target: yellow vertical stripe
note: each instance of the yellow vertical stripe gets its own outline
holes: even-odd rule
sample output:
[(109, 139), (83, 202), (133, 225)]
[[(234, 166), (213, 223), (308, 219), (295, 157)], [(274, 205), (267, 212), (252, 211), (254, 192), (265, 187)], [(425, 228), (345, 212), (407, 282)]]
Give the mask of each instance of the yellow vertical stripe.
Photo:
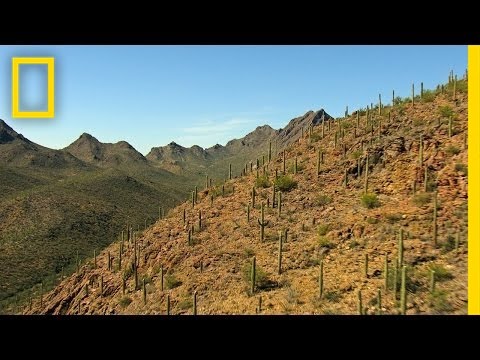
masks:
[(468, 179), (468, 271), (468, 314), (480, 314), (480, 210), (479, 206), (480, 202), (480, 167), (478, 163), (480, 156), (480, 46), (471, 44), (468, 48)]

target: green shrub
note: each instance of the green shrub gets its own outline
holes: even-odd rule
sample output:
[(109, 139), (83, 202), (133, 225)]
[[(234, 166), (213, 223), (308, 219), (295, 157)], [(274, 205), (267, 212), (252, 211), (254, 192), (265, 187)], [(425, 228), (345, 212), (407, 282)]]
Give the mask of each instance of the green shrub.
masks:
[(444, 252), (447, 252), (452, 250), (455, 249), (455, 239), (453, 236), (449, 235), (446, 240), (442, 245), (442, 248)]
[(172, 289), (178, 287), (183, 283), (172, 274), (170, 274), (165, 277), (165, 284), (167, 289)]
[(362, 151), (360, 150), (354, 150), (356, 151), (352, 152), (351, 157), (355, 160), (359, 159), (361, 157), (362, 153)]
[(464, 173), (466, 175), (468, 175), (468, 169), (467, 165), (466, 165), (462, 163), (456, 163), (455, 165), (455, 169), (456, 171)]
[(434, 101), (436, 96), (435, 92), (431, 90), (424, 90), (423, 95), (422, 101), (426, 103)]
[(439, 108), (439, 112), (442, 117), (447, 118), (451, 116), (453, 116), (454, 113), (452, 108), (451, 107), (447, 105), (448, 106), (443, 106)]
[(413, 198), (413, 203), (418, 206), (422, 206), (430, 202), (431, 202), (431, 194), (429, 193), (427, 193), (423, 192), (425, 193), (420, 193), (416, 194)]
[(429, 269), (435, 271), (435, 277), (436, 281), (440, 282), (448, 280), (453, 279), (453, 275), (445, 268), (442, 265), (432, 264)]
[(252, 257), (255, 253), (253, 249), (249, 248), (245, 248), (244, 251), (244, 256), (248, 258)]
[(402, 215), (400, 214), (386, 214), (385, 217), (390, 223), (394, 223), (402, 219)]
[(318, 227), (318, 232), (319, 236), (325, 236), (330, 230), (330, 225), (328, 224), (323, 224)]
[(453, 310), (453, 306), (449, 302), (447, 298), (447, 294), (445, 290), (436, 289), (434, 292), (429, 295), (430, 301), (431, 306), (437, 311), (441, 313), (450, 312)]
[(192, 308), (193, 306), (193, 302), (191, 298), (189, 297), (190, 298), (185, 298), (180, 301), (177, 306), (181, 310), (187, 310)]
[(341, 298), (341, 296), (338, 292), (334, 291), (329, 291), (325, 293), (324, 298), (328, 301), (338, 303)]
[(125, 296), (120, 299), (119, 304), (122, 308), (124, 308), (129, 305), (132, 301), (131, 297)]
[(330, 249), (334, 248), (334, 244), (330, 242), (330, 241), (327, 237), (323, 236), (319, 236), (319, 242), (320, 247), (322, 247)]
[(314, 200), (315, 205), (320, 206), (324, 206), (331, 203), (331, 201), (332, 201), (330, 197), (326, 195), (320, 195), (316, 197), (315, 202)]
[(286, 192), (291, 190), (297, 187), (297, 181), (296, 181), (286, 174), (285, 176), (281, 176), (279, 177), (275, 180), (275, 184), (277, 189), (283, 192)]
[(256, 179), (255, 186), (258, 188), (267, 188), (271, 186), (271, 182), (268, 180), (267, 176), (260, 176)]
[(445, 151), (447, 154), (447, 155), (451, 156), (459, 154), (461, 150), (458, 148), (452, 145), (451, 145), (447, 147)]
[(369, 209), (371, 209), (379, 206), (380, 204), (377, 195), (373, 193), (366, 193), (361, 196), (361, 201), (363, 206)]
[[(297, 163), (297, 173), (300, 172), (305, 169), (305, 165), (299, 161)], [(294, 172), (294, 163), (293, 163), (289, 166), (288, 171), (289, 173), (293, 174)]]
[(311, 136), (310, 134), (310, 141), (312, 142), (316, 142), (321, 139), (321, 134), (320, 134), (316, 132), (314, 134), (313, 132)]
[(375, 224), (379, 223), (379, 219), (378, 219), (374, 217), (369, 217), (366, 219), (367, 223), (371, 224)]
[[(255, 274), (255, 279), (256, 285), (259, 289), (264, 288), (268, 285), (270, 281), (269, 282), (268, 276), (262, 268), (257, 264), (256, 263)], [(243, 272), (242, 270), (244, 280), (249, 284), (251, 283), (251, 276), (252, 278), (251, 269), (251, 264), (249, 263), (244, 265)]]

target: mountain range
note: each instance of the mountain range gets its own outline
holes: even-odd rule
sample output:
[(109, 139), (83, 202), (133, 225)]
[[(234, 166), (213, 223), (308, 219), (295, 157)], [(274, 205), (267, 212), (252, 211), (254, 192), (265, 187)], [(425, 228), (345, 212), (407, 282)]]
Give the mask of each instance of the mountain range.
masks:
[(74, 270), (78, 261), (91, 254), (93, 250), (99, 251), (117, 238), (127, 223), (138, 229), (146, 227), (168, 212), (175, 205), (187, 198), (195, 186), (204, 186), (206, 174), (218, 184), (226, 179), (231, 165), (234, 176), (239, 176), (246, 162), (255, 161), (261, 153), (266, 156), (270, 145), (275, 154), (299, 138), (307, 128), (332, 117), (322, 110), (310, 111), (304, 115), (291, 120), (285, 128), (276, 130), (267, 125), (260, 126), (243, 138), (231, 140), (224, 146), (218, 144), (206, 149), (196, 146), (187, 148), (172, 142), (166, 146), (154, 147), (145, 157), (127, 142), (103, 143), (90, 134), (84, 133), (70, 145), (60, 150), (51, 149), (35, 143), (13, 129), (4, 121), (0, 120), (0, 301), (22, 293), (41, 280), (47, 287), (60, 272), (67, 273)]

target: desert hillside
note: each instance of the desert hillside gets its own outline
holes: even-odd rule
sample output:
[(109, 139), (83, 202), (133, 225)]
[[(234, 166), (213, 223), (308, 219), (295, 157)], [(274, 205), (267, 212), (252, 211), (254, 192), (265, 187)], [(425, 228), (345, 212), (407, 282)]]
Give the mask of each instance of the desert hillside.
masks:
[(19, 305), (17, 311), (26, 314), (277, 314), (467, 314), (467, 210), (468, 188), (467, 149), (467, 80), (447, 84), (413, 98), (395, 99), (395, 107), (378, 105), (347, 114), (344, 118), (317, 120), (297, 131), (299, 139), (289, 143), (284, 152), (257, 154), (260, 166), (246, 164), (246, 174), (213, 187), (199, 187), (197, 194), (144, 231), (133, 231), (125, 226), (117, 241), (83, 263), (73, 275), (63, 278), (58, 286), (46, 293), (39, 284), (31, 294), (31, 300)]

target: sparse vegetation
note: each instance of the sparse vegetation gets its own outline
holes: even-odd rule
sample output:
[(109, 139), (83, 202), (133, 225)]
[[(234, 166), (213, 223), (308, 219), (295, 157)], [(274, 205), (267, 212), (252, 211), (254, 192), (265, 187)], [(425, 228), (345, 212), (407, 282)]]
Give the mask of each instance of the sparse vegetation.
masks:
[(442, 117), (447, 118), (454, 115), (453, 109), (450, 106), (446, 105), (448, 106), (443, 106), (439, 108), (439, 113)]
[(402, 215), (400, 214), (395, 213), (391, 214), (386, 214), (385, 217), (386, 218), (388, 222), (393, 223), (400, 221), (402, 219)]
[[(269, 279), (267, 273), (257, 264), (255, 268), (255, 280), (256, 286), (258, 289), (262, 289), (268, 286), (269, 282)], [(245, 281), (249, 284), (250, 284), (252, 277), (252, 272), (251, 264), (246, 264), (243, 268), (243, 277)]]
[(330, 225), (328, 224), (321, 224), (323, 225), (319, 225), (317, 230), (320, 237), (321, 236), (325, 236), (330, 230)]
[(420, 193), (416, 194), (413, 198), (413, 203), (418, 206), (422, 206), (427, 204), (431, 202), (432, 197), (430, 193), (427, 193), (423, 192), (425, 193)]
[(271, 183), (266, 176), (260, 176), (262, 177), (257, 178), (255, 184), (256, 187), (259, 188), (267, 188), (271, 186)]
[(314, 202), (316, 206), (324, 206), (330, 204), (332, 200), (329, 196), (322, 194), (323, 195), (319, 195), (315, 198), (315, 202)]
[(182, 286), (182, 282), (176, 278), (173, 274), (168, 274), (165, 278), (165, 285), (167, 289), (172, 289), (180, 286), (181, 284)]
[(376, 194), (372, 193), (366, 193), (361, 196), (361, 202), (363, 206), (369, 209), (372, 209), (380, 206), (380, 203)]
[(334, 248), (334, 244), (326, 237), (324, 236), (319, 236), (319, 240), (318, 243), (320, 247), (324, 247), (325, 248), (330, 249)]
[(466, 175), (468, 175), (468, 169), (467, 165), (466, 165), (462, 163), (456, 163), (455, 166), (455, 170), (462, 173)]
[(290, 176), (287, 175), (283, 176), (278, 177), (275, 181), (275, 184), (276, 188), (283, 192), (287, 192), (297, 187), (297, 181), (293, 179)]
[(459, 148), (452, 145), (449, 145), (446, 149), (445, 151), (447, 155), (451, 156), (456, 155), (457, 155), (462, 151)]
[(435, 271), (435, 277), (436, 281), (440, 282), (448, 280), (453, 279), (453, 275), (446, 268), (441, 265), (437, 264), (433, 264), (428, 268), (431, 270)]
[(123, 308), (127, 307), (132, 301), (132, 299), (131, 298), (127, 296), (124, 296), (120, 299), (119, 304), (122, 308)]
[(431, 305), (436, 312), (439, 313), (445, 313), (450, 312), (454, 309), (453, 308), (452, 304), (448, 301), (447, 294), (448, 293), (444, 290), (440, 290), (438, 289), (429, 295)]

